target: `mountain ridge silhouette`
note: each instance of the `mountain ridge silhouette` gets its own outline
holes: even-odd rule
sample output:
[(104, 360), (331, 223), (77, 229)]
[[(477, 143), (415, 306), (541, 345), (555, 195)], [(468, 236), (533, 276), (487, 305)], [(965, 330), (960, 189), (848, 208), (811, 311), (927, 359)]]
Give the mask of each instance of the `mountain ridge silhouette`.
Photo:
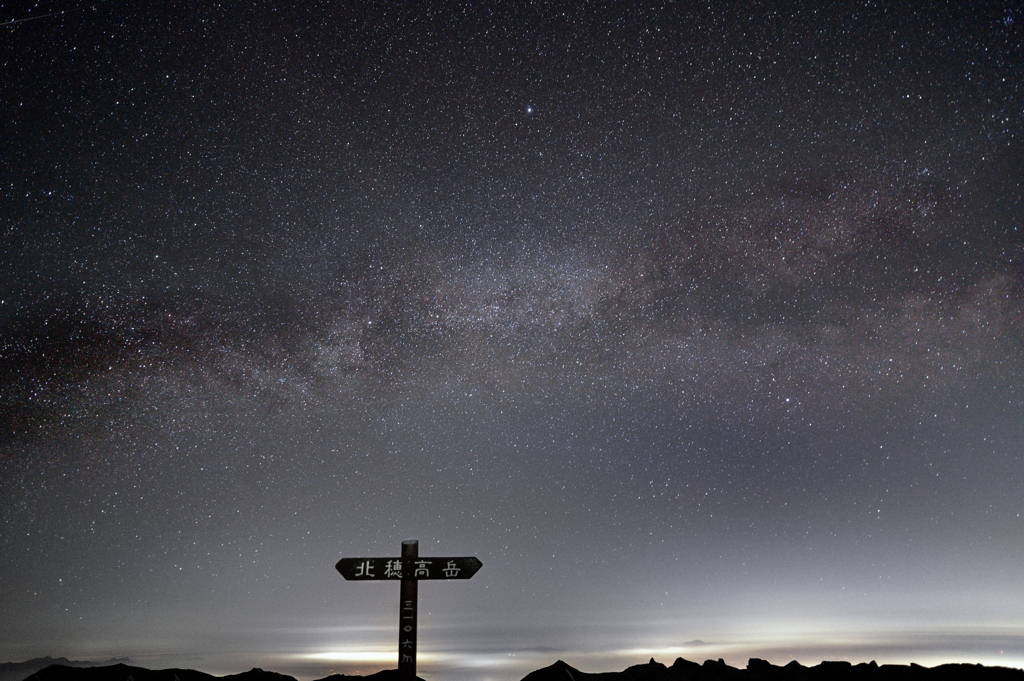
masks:
[(71, 660), (65, 657), (57, 657), (45, 656), (27, 660), (22, 662), (0, 662), (0, 681), (21, 681), (32, 674), (51, 665), (58, 664), (73, 667), (109, 666), (121, 663), (127, 664), (131, 663), (130, 658), (113, 658), (100, 662)]
[[(963, 663), (945, 664), (929, 668), (912, 663), (908, 665), (879, 665), (874, 662), (854, 664), (844, 661), (825, 661), (809, 668), (794, 660), (782, 667), (757, 658), (751, 658), (745, 669), (729, 666), (722, 660), (707, 660), (702, 664), (679, 658), (669, 667), (652, 659), (648, 663), (631, 666), (621, 672), (582, 672), (561, 660), (526, 675), (521, 681), (1024, 681), (1024, 669)], [(218, 677), (192, 669), (176, 669), (151, 670), (122, 663), (103, 666), (76, 666), (54, 663), (24, 677), (22, 681), (297, 681), (292, 676), (255, 668), (245, 672)], [(398, 669), (388, 669), (366, 676), (334, 674), (316, 681), (399, 681)]]

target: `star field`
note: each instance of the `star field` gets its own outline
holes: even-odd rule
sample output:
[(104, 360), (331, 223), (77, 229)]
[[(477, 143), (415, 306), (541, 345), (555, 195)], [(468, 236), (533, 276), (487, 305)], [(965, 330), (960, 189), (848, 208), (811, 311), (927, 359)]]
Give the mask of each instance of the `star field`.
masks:
[(419, 538), (423, 555), (478, 555), (485, 567), (470, 581), (421, 588), (420, 670), (425, 677), (516, 679), (559, 658), (590, 672), (673, 658), (866, 661), (1024, 665), (1024, 496), (1024, 137), (1024, 12), (1018, 3), (651, 3), (280, 4), (100, 3), (93, 10), (42, 2), (0, 4), (0, 602), (0, 659), (129, 657), (150, 667), (189, 666), (220, 674), (261, 666), (307, 679), (393, 667), (397, 587), (344, 582), (332, 567), (340, 556), (396, 555), (402, 539)]

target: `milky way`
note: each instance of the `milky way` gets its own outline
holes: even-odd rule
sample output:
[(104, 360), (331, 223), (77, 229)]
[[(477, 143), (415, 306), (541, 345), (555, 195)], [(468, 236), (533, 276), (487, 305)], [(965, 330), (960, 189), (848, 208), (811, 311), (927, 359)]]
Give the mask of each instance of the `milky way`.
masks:
[(260, 665), (306, 678), (392, 666), (398, 589), (345, 582), (332, 569), (340, 556), (395, 554), (402, 539), (419, 538), (422, 554), (479, 556), (485, 567), (470, 581), (421, 588), (421, 670), (428, 677), (515, 679), (560, 657), (588, 672), (669, 657), (818, 661), (827, 658), (1024, 665), (1024, 230), (1022, 224), (1024, 14), (1014, 2), (880, 6), (871, 2), (737, 6), (503, 5), (218, 6), (153, 3), (70, 12), (58, 5), (4, 6), (0, 18), (0, 265), (0, 658), (129, 656), (150, 666), (191, 666), (224, 673)]

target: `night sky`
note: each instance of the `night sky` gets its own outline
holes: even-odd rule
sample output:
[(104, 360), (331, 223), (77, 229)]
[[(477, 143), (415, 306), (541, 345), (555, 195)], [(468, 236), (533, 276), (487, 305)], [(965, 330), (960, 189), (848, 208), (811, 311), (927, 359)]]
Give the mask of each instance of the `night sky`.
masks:
[(76, 4), (46, 0), (0, 3), (0, 661), (48, 655), (230, 673), (259, 666), (309, 679), (397, 666), (398, 584), (345, 582), (333, 567), (341, 556), (398, 556), (401, 540), (418, 538), (421, 555), (478, 556), (484, 566), (472, 580), (420, 585), (420, 673), (427, 678), (515, 680), (560, 658), (586, 671), (615, 670), (650, 659), (818, 661), (1024, 664), (1024, 8), (1020, 2), (501, 3), (155, 2)]

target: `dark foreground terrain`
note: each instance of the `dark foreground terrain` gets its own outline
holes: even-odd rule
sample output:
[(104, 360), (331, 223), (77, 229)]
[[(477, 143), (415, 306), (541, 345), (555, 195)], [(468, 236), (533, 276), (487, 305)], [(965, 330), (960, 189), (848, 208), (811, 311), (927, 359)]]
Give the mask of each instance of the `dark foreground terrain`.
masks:
[[(652, 660), (647, 664), (633, 666), (621, 672), (587, 673), (578, 670), (561, 661), (527, 675), (522, 681), (1024, 681), (1024, 669), (964, 664), (948, 664), (930, 668), (914, 665), (878, 665), (873, 662), (854, 665), (847, 662), (824, 662), (812, 667), (806, 667), (794, 661), (782, 667), (757, 659), (751, 659), (744, 670), (732, 667), (719, 660), (700, 664), (679, 658), (670, 667)], [(121, 664), (92, 667), (73, 667), (61, 664), (53, 664), (27, 677), (26, 681), (295, 681), (294, 677), (255, 668), (243, 673), (218, 677), (194, 670), (180, 669), (152, 670)], [(385, 670), (369, 676), (332, 675), (318, 681), (346, 681), (360, 679), (376, 681), (398, 681), (398, 670)]]
[(964, 664), (950, 664), (927, 668), (916, 665), (878, 665), (873, 662), (854, 665), (848, 662), (824, 662), (812, 667), (806, 667), (794, 661), (781, 667), (756, 658), (750, 659), (745, 670), (732, 667), (721, 661), (708, 660), (702, 664), (678, 658), (670, 667), (652, 660), (646, 665), (636, 665), (621, 672), (583, 673), (560, 661), (548, 667), (528, 674), (522, 681), (643, 681), (955, 681), (1024, 681), (1024, 670), (1011, 668)]

